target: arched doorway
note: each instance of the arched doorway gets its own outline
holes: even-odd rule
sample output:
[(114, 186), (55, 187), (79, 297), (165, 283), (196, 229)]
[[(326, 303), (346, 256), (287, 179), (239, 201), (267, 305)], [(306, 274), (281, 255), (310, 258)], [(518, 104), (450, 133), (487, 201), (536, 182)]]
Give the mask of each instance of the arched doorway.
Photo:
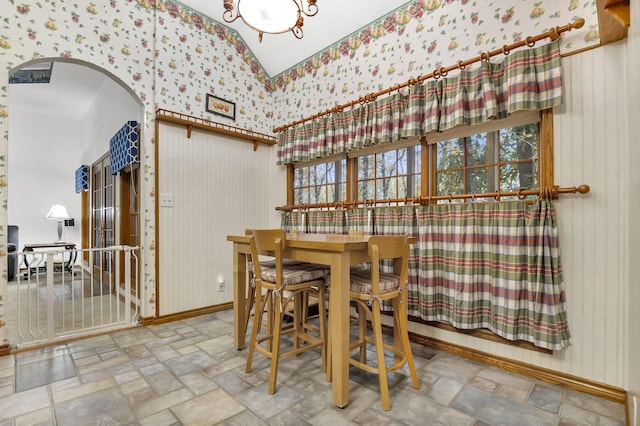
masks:
[[(8, 225), (18, 225), (20, 250), (25, 244), (53, 242), (56, 238), (55, 222), (43, 219), (51, 205), (58, 204), (66, 206), (70, 220), (64, 222), (63, 239), (79, 248), (86, 249), (117, 245), (139, 245), (136, 233), (139, 228), (139, 192), (138, 165), (131, 165), (117, 175), (105, 171), (103, 158), (108, 157), (110, 140), (127, 121), (141, 122), (144, 113), (142, 101), (114, 75), (87, 62), (61, 58), (45, 58), (27, 62), (10, 71), (9, 99), (7, 175), (8, 190), (7, 217)], [(90, 257), (88, 250), (76, 259), (77, 267), (90, 271), (98, 264), (108, 275), (107, 282), (111, 282), (113, 264), (103, 252)], [(89, 166), (90, 186), (78, 194), (75, 187), (75, 172), (82, 165)], [(109, 234), (107, 239), (100, 236)]]

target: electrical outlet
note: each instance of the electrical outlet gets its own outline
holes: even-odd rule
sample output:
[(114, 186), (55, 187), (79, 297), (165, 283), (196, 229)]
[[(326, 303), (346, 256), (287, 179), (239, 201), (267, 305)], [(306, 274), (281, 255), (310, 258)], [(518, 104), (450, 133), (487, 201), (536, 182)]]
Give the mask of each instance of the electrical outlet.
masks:
[(217, 291), (220, 292), (224, 291), (225, 284), (224, 280), (219, 280), (217, 284)]
[(173, 207), (174, 203), (174, 198), (173, 194), (160, 194), (159, 199), (159, 206), (162, 207)]

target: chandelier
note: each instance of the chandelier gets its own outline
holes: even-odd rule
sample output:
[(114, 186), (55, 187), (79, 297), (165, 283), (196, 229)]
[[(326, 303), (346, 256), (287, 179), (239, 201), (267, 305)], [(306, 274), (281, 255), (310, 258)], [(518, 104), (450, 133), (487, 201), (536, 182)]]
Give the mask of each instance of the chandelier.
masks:
[(302, 28), (304, 20), (304, 16), (314, 16), (318, 11), (317, 0), (224, 0), (224, 5), (225, 11), (222, 16), (226, 23), (230, 23), (240, 18), (250, 27), (258, 32), (259, 40), (261, 42), (264, 33), (275, 34), (284, 33), (290, 31), (300, 40), (303, 36), (303, 32)]

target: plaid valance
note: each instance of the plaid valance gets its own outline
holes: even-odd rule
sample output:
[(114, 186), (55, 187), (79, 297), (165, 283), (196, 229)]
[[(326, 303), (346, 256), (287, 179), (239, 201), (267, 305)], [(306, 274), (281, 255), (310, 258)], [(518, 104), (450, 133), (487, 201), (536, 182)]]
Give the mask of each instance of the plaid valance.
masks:
[(463, 69), (455, 76), (441, 78), (410, 86), (408, 94), (398, 92), (354, 108), (319, 117), (313, 120), (286, 129), (278, 134), (278, 165), (307, 161), (337, 153), (346, 152), (415, 136), (426, 136), (431, 132), (442, 132), (460, 125), (475, 125), (494, 119), (502, 119), (517, 111), (546, 109), (562, 104), (562, 80), (559, 41), (549, 43), (535, 48), (518, 50), (511, 53), (500, 63), (481, 61), (480, 66), (473, 69)]

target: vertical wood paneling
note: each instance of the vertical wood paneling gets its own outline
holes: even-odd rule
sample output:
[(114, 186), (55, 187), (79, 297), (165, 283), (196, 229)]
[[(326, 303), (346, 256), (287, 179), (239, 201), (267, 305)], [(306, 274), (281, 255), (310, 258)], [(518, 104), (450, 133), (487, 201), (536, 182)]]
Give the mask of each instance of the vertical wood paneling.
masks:
[(621, 153), (623, 167), (621, 172), (629, 190), (625, 195), (629, 198), (628, 209), (620, 212), (622, 221), (629, 224), (629, 231), (622, 236), (624, 243), (623, 259), (620, 263), (622, 272), (629, 284), (623, 298), (629, 314), (624, 331), (624, 336), (626, 344), (624, 350), (627, 355), (625, 366), (627, 381), (626, 389), (631, 392), (635, 410), (635, 418), (631, 419), (633, 424), (640, 424), (640, 414), (638, 405), (640, 401), (640, 365), (638, 354), (640, 354), (640, 334), (637, 329), (640, 322), (640, 289), (637, 270), (637, 261), (640, 250), (640, 222), (637, 218), (637, 213), (640, 209), (640, 199), (637, 195), (640, 191), (640, 170), (637, 166), (637, 160), (640, 156), (640, 146), (637, 142), (637, 136), (640, 132), (640, 80), (636, 77), (640, 67), (640, 37), (640, 8), (635, 0), (630, 12), (631, 24), (628, 30), (627, 48), (629, 53), (626, 57), (628, 62), (626, 69), (627, 75), (620, 83), (630, 95), (626, 105), (627, 111), (627, 121), (620, 124), (628, 129), (629, 144)]
[[(159, 194), (173, 194), (174, 207), (159, 207), (159, 298), (160, 314), (164, 315), (218, 304), (231, 301), (233, 293), (232, 245), (225, 240), (228, 234), (244, 233), (244, 227), (263, 227), (272, 226), (274, 203), (271, 196), (271, 184), (284, 188), (284, 182), (280, 181), (270, 147), (260, 146), (254, 153), (252, 144), (237, 139), (210, 133), (194, 130), (190, 139), (186, 139), (186, 128), (161, 123), (158, 147), (159, 157)], [(225, 280), (225, 292), (216, 292), (216, 285), (219, 279)]]

